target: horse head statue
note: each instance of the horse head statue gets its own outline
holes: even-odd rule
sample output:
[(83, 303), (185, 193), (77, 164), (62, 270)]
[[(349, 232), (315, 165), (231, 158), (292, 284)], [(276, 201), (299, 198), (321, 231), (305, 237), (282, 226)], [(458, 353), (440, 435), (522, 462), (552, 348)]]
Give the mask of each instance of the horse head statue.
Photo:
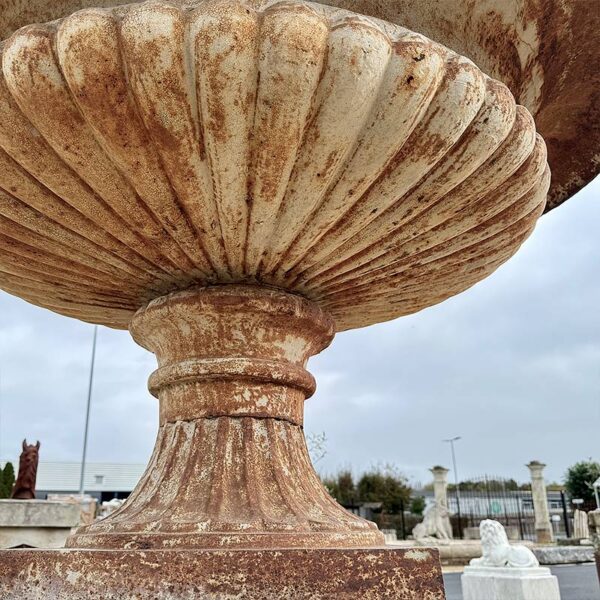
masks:
[(11, 498), (16, 499), (35, 499), (35, 491), (36, 479), (39, 456), (40, 443), (39, 441), (34, 445), (28, 445), (25, 438), (22, 445), (22, 452), (20, 456), (18, 476), (12, 491)]

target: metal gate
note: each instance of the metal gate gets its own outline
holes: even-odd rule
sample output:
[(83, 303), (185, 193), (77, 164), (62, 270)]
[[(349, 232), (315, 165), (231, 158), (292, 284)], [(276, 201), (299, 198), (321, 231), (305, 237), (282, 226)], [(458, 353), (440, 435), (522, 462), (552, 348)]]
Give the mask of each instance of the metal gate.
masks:
[(449, 487), (448, 496), (449, 510), (452, 515), (451, 520), (455, 538), (468, 538), (475, 539), (478, 535), (478, 528), (481, 521), (485, 519), (493, 519), (503, 524), (510, 539), (516, 539), (535, 540), (535, 518), (531, 490), (528, 485), (520, 485), (513, 480), (492, 476), (485, 475), (461, 483), (460, 488)]

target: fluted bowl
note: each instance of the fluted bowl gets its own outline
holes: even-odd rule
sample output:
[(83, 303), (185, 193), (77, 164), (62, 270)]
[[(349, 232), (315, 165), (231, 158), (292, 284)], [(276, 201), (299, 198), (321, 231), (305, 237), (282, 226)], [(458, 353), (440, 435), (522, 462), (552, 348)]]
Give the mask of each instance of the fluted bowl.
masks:
[(533, 119), (503, 84), (486, 76), (472, 62), (421, 35), (383, 21), (308, 2), (198, 1), (181, 3), (153, 2), (106, 9), (88, 9), (53, 23), (24, 27), (3, 43), (0, 100), (0, 288), (61, 314), (125, 329), (136, 310), (158, 296), (195, 285), (250, 282), (295, 292), (315, 301), (335, 318), (337, 330), (360, 327), (417, 311), (465, 290), (494, 271), (518, 249), (543, 211), (550, 179), (544, 141), (536, 134)]

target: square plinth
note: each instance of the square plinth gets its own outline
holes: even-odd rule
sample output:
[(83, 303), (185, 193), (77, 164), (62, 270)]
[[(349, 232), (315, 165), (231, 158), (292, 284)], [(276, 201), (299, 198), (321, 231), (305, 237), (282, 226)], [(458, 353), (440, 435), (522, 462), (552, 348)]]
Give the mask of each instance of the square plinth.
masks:
[(0, 548), (13, 548), (21, 546), (28, 546), (38, 548), (59, 548), (63, 547), (73, 528), (78, 526), (80, 522), (80, 511), (79, 506), (70, 503), (44, 500), (12, 500), (0, 500)]
[(93, 599), (112, 600), (231, 600), (241, 598), (245, 600), (344, 600), (348, 599), (445, 600), (444, 589), (438, 553), (433, 549), (381, 549), (248, 550), (49, 550), (14, 550), (0, 551), (0, 597), (4, 600), (89, 600)]
[(528, 568), (480, 567), (466, 567), (462, 576), (461, 581), (464, 600), (560, 600), (560, 593), (557, 578), (551, 574), (550, 569), (544, 567)]

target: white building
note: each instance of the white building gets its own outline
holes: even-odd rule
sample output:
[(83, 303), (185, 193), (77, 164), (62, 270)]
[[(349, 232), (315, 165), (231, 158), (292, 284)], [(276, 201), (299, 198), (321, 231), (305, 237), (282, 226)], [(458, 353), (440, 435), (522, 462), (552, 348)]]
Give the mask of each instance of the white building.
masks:
[[(95, 497), (100, 501), (105, 501), (115, 498), (126, 498), (131, 492), (139, 480), (145, 469), (146, 464), (86, 463), (84, 482), (85, 492)], [(79, 493), (81, 462), (46, 462), (40, 461), (37, 472), (36, 495), (43, 500), (51, 493)], [(17, 472), (18, 469), (18, 460), (11, 460)], [(4, 460), (0, 463), (4, 466)]]

